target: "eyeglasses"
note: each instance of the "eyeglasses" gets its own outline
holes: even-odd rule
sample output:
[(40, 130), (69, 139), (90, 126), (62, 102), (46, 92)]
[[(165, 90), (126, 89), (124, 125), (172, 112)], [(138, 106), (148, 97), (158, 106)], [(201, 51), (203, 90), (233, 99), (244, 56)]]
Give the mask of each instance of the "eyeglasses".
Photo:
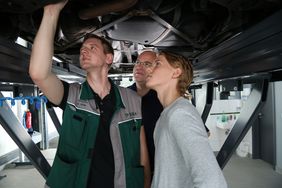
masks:
[(134, 63), (137, 65), (141, 65), (145, 67), (146, 68), (151, 68), (155, 65), (151, 62), (147, 61), (143, 62), (137, 61)]

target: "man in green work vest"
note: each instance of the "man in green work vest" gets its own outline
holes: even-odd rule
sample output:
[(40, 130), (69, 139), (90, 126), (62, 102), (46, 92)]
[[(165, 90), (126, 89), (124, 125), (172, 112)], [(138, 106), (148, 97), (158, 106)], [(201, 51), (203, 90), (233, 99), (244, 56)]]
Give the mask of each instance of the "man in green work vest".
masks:
[(85, 187), (98, 188), (121, 188), (150, 187), (150, 170), (145, 138), (144, 129), (141, 123), (141, 99), (134, 91), (116, 86), (108, 77), (108, 72), (113, 61), (113, 49), (109, 42), (103, 38), (92, 34), (86, 36), (80, 50), (80, 64), (81, 68), (87, 71), (86, 81), (82, 84), (69, 84), (60, 80), (55, 74), (51, 72), (53, 49), (53, 42), (60, 12), (68, 1), (58, 3), (45, 6), (42, 21), (34, 42), (30, 62), (29, 73), (34, 82), (54, 105), (61, 107), (64, 111), (62, 128), (60, 131), (60, 135), (58, 147), (54, 162), (46, 183), (50, 188), (60, 188), (64, 187), (73, 188), (81, 188)]

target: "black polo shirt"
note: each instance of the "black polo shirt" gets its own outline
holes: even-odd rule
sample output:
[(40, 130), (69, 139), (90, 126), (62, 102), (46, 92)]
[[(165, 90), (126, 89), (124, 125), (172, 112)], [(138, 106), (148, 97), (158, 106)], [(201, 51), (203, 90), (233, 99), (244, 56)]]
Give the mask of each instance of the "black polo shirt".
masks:
[(97, 132), (95, 144), (92, 155), (92, 159), (88, 181), (88, 188), (114, 188), (114, 171), (115, 173), (114, 164), (114, 159), (112, 146), (110, 136), (110, 126), (113, 115), (115, 111), (115, 102), (116, 104), (115, 98), (114, 87), (112, 84), (111, 88), (110, 93), (102, 99), (93, 91), (94, 97), (96, 104), (96, 108), (98, 108), (100, 112), (100, 117), (98, 130)]
[[(142, 109), (142, 125), (144, 125), (144, 130), (145, 130), (147, 146), (149, 155), (151, 171), (155, 170), (154, 169), (154, 156), (155, 150), (153, 136), (154, 131), (156, 123), (163, 109), (163, 108), (157, 96), (157, 95), (156, 91), (152, 90), (148, 90), (150, 91), (145, 95), (142, 98), (141, 111)], [(137, 91), (136, 84), (135, 82), (134, 84), (128, 87), (129, 88), (135, 91)]]

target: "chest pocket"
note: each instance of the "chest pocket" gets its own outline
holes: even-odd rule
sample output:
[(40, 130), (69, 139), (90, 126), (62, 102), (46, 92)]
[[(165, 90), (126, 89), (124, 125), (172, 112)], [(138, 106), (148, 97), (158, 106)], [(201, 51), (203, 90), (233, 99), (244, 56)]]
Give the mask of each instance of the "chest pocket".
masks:
[(119, 124), (119, 129), (121, 137), (122, 144), (125, 160), (126, 166), (134, 166), (136, 167), (140, 165), (140, 137), (141, 125), (141, 121), (136, 119), (132, 119), (125, 122)]
[(62, 142), (72, 148), (75, 149), (79, 150), (84, 138), (87, 131), (87, 120), (89, 116), (89, 115), (78, 110), (74, 110), (69, 107), (68, 106), (69, 110), (65, 111), (64, 117), (62, 129), (60, 135), (61, 139), (61, 143)]

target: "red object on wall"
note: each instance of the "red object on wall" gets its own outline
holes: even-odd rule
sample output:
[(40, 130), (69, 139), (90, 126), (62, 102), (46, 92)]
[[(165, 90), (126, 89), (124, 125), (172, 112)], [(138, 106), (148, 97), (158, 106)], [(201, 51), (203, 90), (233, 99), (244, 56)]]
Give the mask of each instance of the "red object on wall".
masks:
[(27, 111), (26, 114), (26, 127), (27, 129), (31, 129), (32, 127), (32, 115), (30, 111)]

